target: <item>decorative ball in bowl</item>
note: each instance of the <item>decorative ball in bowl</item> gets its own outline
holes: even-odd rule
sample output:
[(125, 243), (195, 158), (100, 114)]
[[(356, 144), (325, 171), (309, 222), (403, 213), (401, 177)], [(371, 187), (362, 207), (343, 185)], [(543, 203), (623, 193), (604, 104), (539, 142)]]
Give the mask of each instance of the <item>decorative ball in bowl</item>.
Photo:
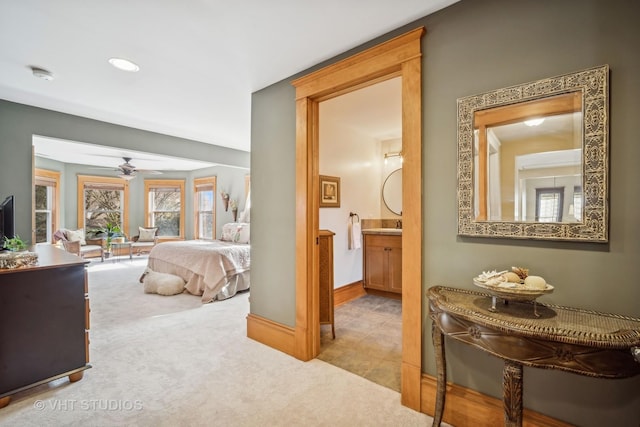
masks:
[(474, 285), (484, 289), (493, 296), (499, 297), (507, 300), (524, 301), (532, 301), (545, 294), (553, 293), (554, 287), (547, 283), (545, 279), (539, 276), (528, 276), (528, 269), (524, 269), (519, 267), (512, 267), (512, 272), (504, 271), (498, 272), (496, 271), (484, 272), (473, 279)]

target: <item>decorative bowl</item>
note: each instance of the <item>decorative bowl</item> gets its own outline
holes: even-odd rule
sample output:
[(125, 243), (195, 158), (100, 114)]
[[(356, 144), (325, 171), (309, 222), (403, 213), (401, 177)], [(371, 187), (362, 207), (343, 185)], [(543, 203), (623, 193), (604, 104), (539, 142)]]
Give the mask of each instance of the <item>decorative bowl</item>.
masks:
[(553, 293), (554, 287), (547, 283), (544, 289), (536, 289), (525, 287), (525, 285), (511, 282), (501, 282), (497, 284), (489, 284), (474, 277), (473, 281), (474, 285), (484, 289), (493, 296), (507, 300), (520, 301), (533, 301), (537, 298), (545, 294)]

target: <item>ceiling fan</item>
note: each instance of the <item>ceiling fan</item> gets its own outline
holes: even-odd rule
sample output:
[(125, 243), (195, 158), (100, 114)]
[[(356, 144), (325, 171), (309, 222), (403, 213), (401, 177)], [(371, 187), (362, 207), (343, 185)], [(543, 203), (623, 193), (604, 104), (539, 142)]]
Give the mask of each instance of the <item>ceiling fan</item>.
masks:
[(118, 166), (116, 170), (120, 171), (119, 177), (126, 180), (130, 180), (134, 178), (138, 173), (145, 174), (162, 174), (162, 172), (160, 171), (153, 170), (139, 169), (134, 166), (129, 162), (133, 159), (129, 157), (122, 157), (125, 162)]

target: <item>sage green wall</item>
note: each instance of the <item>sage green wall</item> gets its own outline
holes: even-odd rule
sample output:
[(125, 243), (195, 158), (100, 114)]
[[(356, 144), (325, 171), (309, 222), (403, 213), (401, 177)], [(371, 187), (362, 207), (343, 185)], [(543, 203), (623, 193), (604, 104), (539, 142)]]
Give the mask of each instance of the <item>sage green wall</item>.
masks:
[[(618, 0), (515, 1), (509, 0), (464, 0), (366, 44), (367, 47), (422, 25), (428, 30), (423, 39), (423, 186), (424, 228), (423, 291), (436, 284), (472, 289), (471, 278), (483, 270), (519, 265), (530, 268), (555, 286), (555, 292), (542, 301), (640, 317), (640, 287), (635, 279), (640, 258), (640, 167), (640, 145), (637, 140), (637, 117), (640, 113), (640, 49), (639, 2)], [(503, 239), (457, 237), (456, 174), (456, 99), (469, 95), (605, 64), (611, 65), (610, 100), (610, 244), (523, 241)], [(252, 171), (256, 191), (253, 207), (263, 226), (252, 229), (252, 312), (292, 327), (295, 323), (295, 192), (295, 125), (294, 92), (288, 79), (254, 94), (252, 125)], [(640, 377), (623, 380), (601, 380), (555, 371), (525, 368), (524, 406), (553, 417), (582, 426), (640, 426)], [(501, 398), (502, 363), (497, 358), (466, 346), (453, 343), (447, 345), (450, 381)], [(435, 375), (426, 298), (423, 302), (423, 372)], [(278, 187), (277, 202), (263, 191)]]
[[(30, 236), (31, 222), (24, 218), (31, 218), (32, 205), (31, 200), (32, 138), (34, 134), (38, 135), (153, 153), (212, 162), (236, 167), (249, 168), (249, 153), (218, 146), (117, 125), (7, 101), (0, 99), (0, 198), (12, 194), (16, 196), (16, 232), (23, 236)], [(66, 219), (75, 218), (75, 213), (67, 209), (64, 214)], [(67, 177), (67, 182), (73, 178)]]
[(251, 128), (252, 141), (251, 156), (252, 169), (251, 250), (251, 313), (291, 326), (295, 326), (295, 121), (295, 91), (289, 83), (285, 81), (271, 86), (260, 92), (253, 94)]
[[(194, 213), (193, 184), (194, 178), (217, 176), (218, 192), (225, 188), (238, 202), (238, 216), (244, 208), (245, 204), (244, 188), (245, 178), (249, 173), (248, 169), (235, 167), (221, 166), (215, 166), (192, 171), (175, 171), (165, 172), (160, 176), (151, 176), (150, 179), (185, 179), (185, 239), (194, 239)], [(60, 228), (77, 228), (77, 175), (114, 176), (84, 165), (67, 164), (36, 156), (35, 161), (36, 167), (61, 172), (61, 187), (60, 192), (61, 209), (60, 213), (61, 223)], [(138, 235), (138, 226), (145, 226), (144, 207), (144, 176), (129, 181), (129, 228), (126, 232), (128, 236)], [(216, 195), (216, 236), (220, 238), (223, 224), (234, 221), (231, 210), (225, 211), (220, 198)]]

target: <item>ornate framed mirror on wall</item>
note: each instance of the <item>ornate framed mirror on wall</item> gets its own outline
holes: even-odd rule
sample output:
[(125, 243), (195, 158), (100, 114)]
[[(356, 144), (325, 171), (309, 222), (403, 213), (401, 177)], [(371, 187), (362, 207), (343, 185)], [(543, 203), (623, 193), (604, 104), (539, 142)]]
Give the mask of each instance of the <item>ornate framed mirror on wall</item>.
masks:
[(608, 242), (608, 81), (609, 67), (605, 65), (599, 67), (509, 87), (459, 99), (457, 103), (458, 121), (458, 234), (464, 236), (498, 237), (599, 242)]

